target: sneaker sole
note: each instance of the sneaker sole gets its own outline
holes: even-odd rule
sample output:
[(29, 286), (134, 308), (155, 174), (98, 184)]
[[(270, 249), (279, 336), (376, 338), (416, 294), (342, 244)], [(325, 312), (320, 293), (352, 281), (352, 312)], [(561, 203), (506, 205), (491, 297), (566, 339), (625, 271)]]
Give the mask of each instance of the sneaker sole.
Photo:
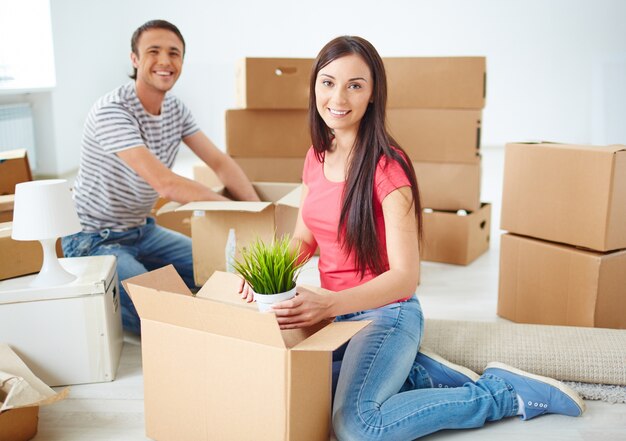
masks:
[(433, 352), (428, 348), (420, 347), (419, 350), (422, 354), (449, 368), (458, 372), (468, 377), (475, 383), (481, 376), (468, 368), (455, 364), (445, 359)]
[(513, 367), (500, 362), (491, 362), (486, 366), (485, 370), (491, 368), (500, 369), (506, 371), (544, 383), (545, 383), (558, 389), (572, 399), (580, 409), (582, 415), (586, 409), (586, 406), (584, 402), (574, 390), (557, 380), (547, 377), (530, 373)]

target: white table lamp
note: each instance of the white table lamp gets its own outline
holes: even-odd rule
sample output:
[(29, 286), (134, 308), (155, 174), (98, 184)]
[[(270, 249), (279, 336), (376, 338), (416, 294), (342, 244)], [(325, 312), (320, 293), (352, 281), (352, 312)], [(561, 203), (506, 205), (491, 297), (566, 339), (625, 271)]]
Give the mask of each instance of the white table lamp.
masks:
[(56, 255), (56, 242), (59, 237), (70, 235), (81, 231), (81, 227), (72, 198), (70, 188), (66, 180), (55, 179), (53, 180), (43, 180), (20, 183), (16, 185), (14, 207), (12, 235), (13, 240), (40, 240), (43, 250), (43, 265), (38, 275), (32, 282), (31, 286), (43, 287), (54, 286), (71, 282), (77, 278), (61, 267)]

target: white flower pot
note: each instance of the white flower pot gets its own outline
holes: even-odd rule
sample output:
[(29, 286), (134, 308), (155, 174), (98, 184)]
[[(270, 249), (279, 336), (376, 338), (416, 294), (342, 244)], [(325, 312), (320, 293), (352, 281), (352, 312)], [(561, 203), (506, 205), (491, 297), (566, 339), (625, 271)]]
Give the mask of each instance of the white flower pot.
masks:
[(260, 294), (254, 293), (254, 298), (257, 304), (257, 306), (260, 312), (272, 312), (271, 306), (276, 303), (293, 298), (296, 294), (296, 286), (294, 288), (286, 292), (275, 294)]

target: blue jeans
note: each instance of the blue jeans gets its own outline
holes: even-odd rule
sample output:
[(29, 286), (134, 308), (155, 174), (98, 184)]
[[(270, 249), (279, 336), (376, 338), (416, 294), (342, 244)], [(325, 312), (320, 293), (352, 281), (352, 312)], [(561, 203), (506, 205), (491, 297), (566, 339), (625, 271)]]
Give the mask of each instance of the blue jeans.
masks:
[(415, 361), (423, 331), (423, 317), (418, 298), (414, 297), (405, 302), (396, 303), (379, 308), (337, 317), (337, 321), (372, 320), (371, 324), (354, 336), (345, 348), (345, 352), (334, 354), (334, 368), (341, 358), (341, 364), (333, 407), (333, 427), (338, 440), (367, 441), (371, 440), (402, 441), (412, 440), (443, 429), (474, 428), (484, 425), (486, 421), (497, 420), (517, 414), (518, 404), (516, 395), (512, 388), (499, 378), (489, 375), (482, 376), (475, 384), (470, 383), (458, 388), (432, 388), (430, 379), (425, 369)]
[[(193, 273), (192, 248), (190, 238), (182, 234), (156, 225), (153, 218), (148, 218), (146, 224), (123, 232), (117, 232), (106, 229), (95, 232), (82, 232), (62, 238), (63, 253), (67, 257), (75, 257), (99, 255), (114, 255), (117, 259), (117, 269), (120, 282), (126, 279), (167, 265), (172, 264), (190, 289), (195, 289)], [(132, 301), (120, 283), (120, 296), (122, 308), (122, 321), (124, 329), (136, 334), (140, 334), (140, 320)]]

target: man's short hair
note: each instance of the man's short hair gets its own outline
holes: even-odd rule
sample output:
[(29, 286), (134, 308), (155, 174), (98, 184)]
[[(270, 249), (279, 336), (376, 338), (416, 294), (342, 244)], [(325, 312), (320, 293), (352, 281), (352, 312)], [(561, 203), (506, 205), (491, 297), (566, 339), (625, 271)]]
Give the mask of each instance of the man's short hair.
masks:
[[(138, 27), (134, 32), (131, 38), (131, 50), (135, 55), (139, 56), (137, 45), (142, 34), (146, 31), (153, 29), (164, 29), (172, 32), (180, 39), (183, 44), (183, 57), (185, 53), (185, 41), (179, 29), (173, 24), (165, 20), (158, 20), (151, 20)], [(133, 67), (133, 74), (129, 77), (135, 81), (137, 77), (137, 69)]]

